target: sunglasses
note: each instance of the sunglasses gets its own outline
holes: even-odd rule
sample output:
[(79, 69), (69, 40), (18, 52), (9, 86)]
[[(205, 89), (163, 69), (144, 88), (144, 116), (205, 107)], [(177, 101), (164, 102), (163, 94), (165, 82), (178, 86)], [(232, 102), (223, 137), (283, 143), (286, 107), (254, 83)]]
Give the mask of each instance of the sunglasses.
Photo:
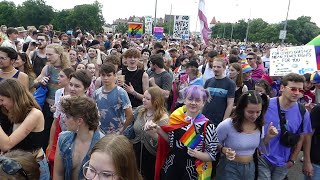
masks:
[(255, 58), (253, 58), (246, 58), (246, 60), (251, 60)]
[(29, 180), (27, 174), (23, 169), (21, 165), (18, 161), (8, 158), (4, 156), (0, 156), (0, 165), (2, 169), (6, 174), (10, 175), (14, 175), (18, 173), (19, 173), (27, 180)]
[(298, 93), (296, 92), (302, 93), (306, 92), (302, 89), (301, 89), (294, 87), (287, 87), (286, 85), (286, 88), (291, 89), (289, 90), (293, 93)]

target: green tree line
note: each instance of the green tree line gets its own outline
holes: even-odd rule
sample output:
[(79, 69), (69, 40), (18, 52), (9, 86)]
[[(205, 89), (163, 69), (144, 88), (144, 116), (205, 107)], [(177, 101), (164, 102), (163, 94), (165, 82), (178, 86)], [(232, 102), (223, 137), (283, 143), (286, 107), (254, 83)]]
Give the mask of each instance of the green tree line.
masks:
[[(211, 37), (214, 38), (218, 37), (223, 38), (232, 39), (237, 39), (243, 41), (246, 37), (247, 27), (248, 29), (248, 41), (255, 42), (280, 42), (279, 36), (280, 30), (283, 30), (285, 21), (278, 23), (273, 24), (269, 24), (259, 17), (258, 19), (253, 19), (249, 21), (249, 29), (248, 26), (248, 21), (240, 20), (235, 23), (219, 23), (211, 28), (212, 32)], [(320, 34), (320, 28), (313, 22), (311, 22), (311, 17), (306, 16), (302, 16), (294, 20), (287, 20), (287, 33), (285, 41), (286, 43), (290, 43), (298, 45), (305, 44), (312, 40), (315, 37)]]
[(102, 13), (102, 5), (97, 1), (91, 4), (78, 5), (71, 9), (65, 9), (60, 11), (56, 10), (51, 6), (47, 5), (44, 0), (28, 0), (24, 1), (21, 5), (16, 6), (13, 1), (5, 1), (0, 1), (0, 24), (3, 24), (9, 27), (13, 27), (24, 26), (24, 27), (31, 26), (39, 27), (41, 25), (52, 24), (55, 30), (65, 31), (70, 29), (74, 29), (75, 27), (79, 27), (84, 30), (88, 31), (92, 30), (96, 32), (102, 32), (102, 27), (105, 23)]

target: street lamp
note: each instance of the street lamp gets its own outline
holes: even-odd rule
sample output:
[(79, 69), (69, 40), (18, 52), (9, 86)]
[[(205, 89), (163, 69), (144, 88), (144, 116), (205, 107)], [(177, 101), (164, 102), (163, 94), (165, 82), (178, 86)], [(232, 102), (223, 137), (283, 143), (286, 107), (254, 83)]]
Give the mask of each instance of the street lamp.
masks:
[(286, 37), (286, 32), (288, 17), (288, 15), (290, 7), (291, 0), (289, 0), (287, 12), (286, 19), (283, 31), (285, 34), (285, 35), (282, 39), (282, 44), (283, 44)]
[(155, 13), (154, 22), (154, 26), (156, 26), (157, 20), (157, 16), (156, 18), (157, 14), (157, 0), (155, 2)]

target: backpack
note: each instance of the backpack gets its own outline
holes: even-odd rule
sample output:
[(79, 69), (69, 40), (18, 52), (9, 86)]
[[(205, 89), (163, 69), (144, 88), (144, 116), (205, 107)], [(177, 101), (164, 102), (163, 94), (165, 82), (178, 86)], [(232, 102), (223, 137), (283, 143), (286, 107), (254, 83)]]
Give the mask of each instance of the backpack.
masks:
[(203, 64), (201, 72), (203, 76), (204, 73), (206, 68), (206, 64), (207, 63)]

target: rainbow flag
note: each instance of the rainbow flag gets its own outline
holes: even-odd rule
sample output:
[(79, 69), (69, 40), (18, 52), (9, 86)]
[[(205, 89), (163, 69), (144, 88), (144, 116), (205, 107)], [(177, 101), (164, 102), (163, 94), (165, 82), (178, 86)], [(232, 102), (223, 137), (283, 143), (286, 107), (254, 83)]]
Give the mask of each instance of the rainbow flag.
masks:
[(209, 180), (211, 179), (212, 169), (212, 162), (205, 162), (198, 159), (195, 161), (196, 169), (196, 170), (198, 174), (198, 180)]
[(180, 139), (180, 143), (181, 142), (186, 146), (192, 149), (195, 149), (199, 143), (200, 143), (202, 139), (200, 135), (196, 133), (195, 126), (192, 124), (191, 126), (184, 134)]
[(129, 23), (128, 24), (128, 36), (131, 38), (141, 38), (143, 33), (143, 24), (141, 23), (137, 23), (131, 22)]

